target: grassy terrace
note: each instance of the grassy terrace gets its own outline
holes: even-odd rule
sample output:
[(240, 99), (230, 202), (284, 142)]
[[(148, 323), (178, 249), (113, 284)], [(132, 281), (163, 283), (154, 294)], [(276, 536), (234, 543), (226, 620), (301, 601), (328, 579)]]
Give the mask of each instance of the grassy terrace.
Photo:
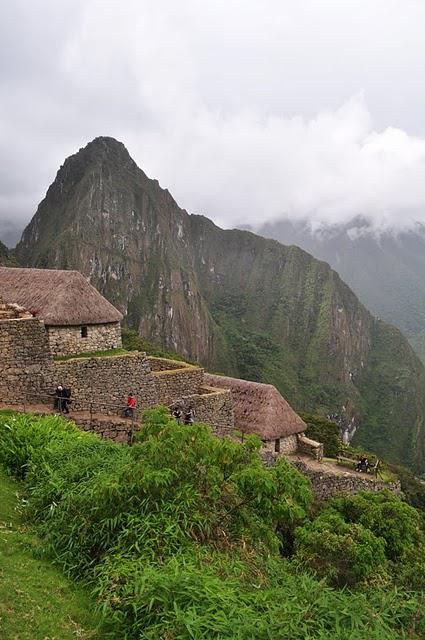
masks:
[(5, 475), (4, 471), (0, 467), (0, 636), (2, 640), (69, 640), (73, 639), (96, 640), (104, 636), (97, 629), (99, 620), (92, 611), (92, 602), (85, 591), (71, 582), (57, 569), (48, 562), (35, 558), (34, 551), (38, 546), (38, 540), (27, 531), (21, 522), (18, 510), (19, 502), (18, 494), (21, 489), (21, 485)]
[(110, 357), (117, 356), (126, 355), (131, 352), (124, 348), (117, 348), (115, 349), (105, 350), (101, 351), (87, 352), (65, 356), (55, 356), (54, 359), (56, 361), (65, 361), (73, 359), (81, 359), (97, 357)]
[(145, 352), (148, 356), (168, 359), (197, 365), (195, 363), (172, 350), (168, 350), (154, 344), (139, 336), (135, 331), (123, 328), (122, 333), (123, 348), (119, 348), (107, 350), (81, 353), (68, 356), (56, 356), (53, 360), (60, 361), (64, 361), (77, 358), (109, 357), (125, 355), (135, 351)]

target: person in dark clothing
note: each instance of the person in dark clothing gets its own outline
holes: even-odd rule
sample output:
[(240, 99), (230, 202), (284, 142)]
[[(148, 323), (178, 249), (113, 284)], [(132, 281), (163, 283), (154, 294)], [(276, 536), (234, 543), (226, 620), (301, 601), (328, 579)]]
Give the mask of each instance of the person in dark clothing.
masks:
[(367, 472), (369, 467), (369, 463), (367, 457), (363, 455), (361, 457), (357, 463), (356, 467), (356, 471), (361, 472)]
[(71, 402), (70, 397), (71, 399), (71, 389), (67, 388), (63, 388), (62, 395), (62, 408), (63, 412), (68, 414), (69, 412), (69, 403)]
[(60, 383), (56, 388), (55, 393), (54, 408), (60, 412), (69, 413), (69, 407), (71, 392), (70, 388), (64, 388)]
[(60, 384), (56, 387), (55, 392), (54, 405), (54, 409), (59, 411), (60, 412), (62, 411), (63, 401), (63, 390), (64, 392), (63, 386)]
[(175, 407), (172, 411), (172, 417), (179, 423), (181, 423), (182, 416), (182, 412), (180, 408), (179, 407)]
[(189, 407), (186, 411), (184, 415), (184, 424), (188, 425), (193, 424), (194, 420), (194, 412), (192, 407)]

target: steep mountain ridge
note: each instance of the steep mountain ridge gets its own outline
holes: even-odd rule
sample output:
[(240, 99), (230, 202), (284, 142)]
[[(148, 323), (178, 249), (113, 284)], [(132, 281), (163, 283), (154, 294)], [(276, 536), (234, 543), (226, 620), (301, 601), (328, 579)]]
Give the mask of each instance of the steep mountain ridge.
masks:
[(374, 229), (364, 217), (357, 217), (347, 223), (338, 225), (323, 225), (314, 231), (307, 222), (294, 222), (283, 220), (267, 224), (259, 228), (258, 233), (267, 238), (272, 238), (287, 244), (295, 243), (319, 259), (326, 260), (342, 277), (371, 311), (386, 321), (395, 324), (405, 334), (420, 357), (425, 360), (425, 227), (419, 223), (408, 230), (399, 231)]
[[(170, 194), (138, 168), (122, 144), (110, 138), (98, 138), (65, 161), (15, 251), (22, 265), (79, 269), (107, 297), (125, 313), (127, 323), (149, 339), (172, 348), (218, 372), (274, 383), (295, 407), (333, 415), (344, 428), (367, 445), (370, 432), (375, 450), (420, 468), (424, 468), (425, 370), (400, 333), (373, 318), (331, 268), (295, 246), (287, 247), (244, 230), (222, 230), (204, 216), (190, 215), (178, 206)], [(388, 366), (395, 377), (393, 386), (386, 386)]]

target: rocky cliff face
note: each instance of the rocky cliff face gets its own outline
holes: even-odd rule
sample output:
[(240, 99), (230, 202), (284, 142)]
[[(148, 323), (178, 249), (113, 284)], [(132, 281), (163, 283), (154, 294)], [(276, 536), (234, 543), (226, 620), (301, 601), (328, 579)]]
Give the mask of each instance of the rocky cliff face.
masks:
[[(224, 231), (202, 216), (190, 215), (176, 204), (171, 195), (137, 167), (122, 144), (110, 138), (98, 138), (64, 162), (15, 251), (22, 265), (78, 269), (125, 314), (127, 324), (148, 338), (173, 348), (215, 371), (275, 384), (295, 407), (331, 414), (352, 434), (368, 445), (368, 433), (375, 450), (388, 452), (390, 457), (422, 467), (424, 458), (425, 371), (400, 333), (375, 320), (330, 267), (295, 247), (288, 247), (245, 231)], [(388, 374), (388, 365), (397, 381)]]

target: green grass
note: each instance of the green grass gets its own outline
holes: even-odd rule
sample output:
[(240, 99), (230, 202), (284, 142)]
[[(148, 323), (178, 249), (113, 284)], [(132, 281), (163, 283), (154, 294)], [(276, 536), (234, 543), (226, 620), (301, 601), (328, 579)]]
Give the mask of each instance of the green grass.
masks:
[(128, 350), (123, 348), (116, 348), (114, 349), (104, 350), (91, 352), (87, 352), (75, 354), (64, 356), (58, 356), (54, 357), (54, 360), (59, 361), (65, 361), (80, 358), (106, 357), (126, 355), (130, 353)]
[(31, 549), (38, 546), (38, 541), (23, 526), (18, 512), (20, 484), (7, 477), (0, 467), (0, 636), (2, 640), (52, 640), (99, 639), (103, 636), (97, 629), (99, 620), (92, 611), (92, 602), (84, 590), (68, 581), (60, 571), (44, 560), (36, 559)]

